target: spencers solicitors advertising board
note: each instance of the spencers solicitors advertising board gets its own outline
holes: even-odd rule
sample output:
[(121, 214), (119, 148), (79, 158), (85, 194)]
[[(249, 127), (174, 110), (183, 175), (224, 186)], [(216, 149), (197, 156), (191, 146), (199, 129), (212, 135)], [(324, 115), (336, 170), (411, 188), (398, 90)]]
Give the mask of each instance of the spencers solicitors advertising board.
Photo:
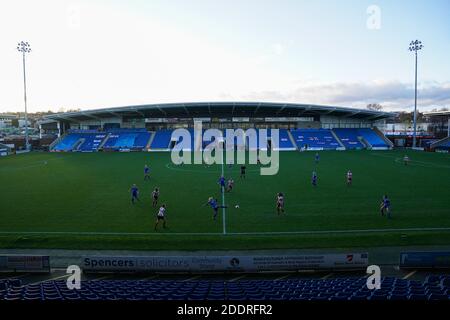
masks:
[(255, 256), (242, 255), (238, 256), (172, 256), (134, 257), (94, 256), (86, 256), (82, 258), (81, 267), (84, 271), (88, 271), (92, 272), (99, 271), (155, 271), (196, 272), (201, 271), (208, 272), (212, 271), (241, 272), (287, 270), (344, 269), (365, 269), (368, 264), (368, 253), (343, 253), (345, 254), (299, 255), (277, 255)]

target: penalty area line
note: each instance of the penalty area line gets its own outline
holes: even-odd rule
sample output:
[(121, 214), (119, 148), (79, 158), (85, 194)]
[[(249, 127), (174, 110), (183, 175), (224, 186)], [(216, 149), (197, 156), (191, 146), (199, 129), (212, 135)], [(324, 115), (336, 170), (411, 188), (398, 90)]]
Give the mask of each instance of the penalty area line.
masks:
[[(435, 228), (402, 228), (380, 229), (363, 229), (341, 230), (328, 230), (306, 231), (297, 231), (249, 232), (227, 232), (226, 236), (263, 236), (286, 235), (305, 235), (328, 234), (336, 234), (369, 233), (407, 232), (429, 232), (450, 231), (450, 227), (437, 227)], [(208, 232), (200, 233), (196, 232), (172, 233), (155, 233), (151, 232), (147, 233), (139, 232), (134, 233), (120, 232), (64, 232), (24, 231), (0, 231), (0, 235), (68, 235), (91, 236), (224, 236), (224, 232), (213, 232), (215, 233)]]

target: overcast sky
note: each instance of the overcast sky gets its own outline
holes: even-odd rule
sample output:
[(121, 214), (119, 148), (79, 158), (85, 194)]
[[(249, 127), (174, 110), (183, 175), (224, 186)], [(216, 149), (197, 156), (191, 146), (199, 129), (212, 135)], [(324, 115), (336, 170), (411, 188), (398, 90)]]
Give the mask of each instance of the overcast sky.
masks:
[(0, 2), (0, 112), (23, 110), (23, 90), (21, 56), (16, 49), (17, 41), (29, 41), (33, 50), (27, 57), (29, 111), (57, 110), (73, 108), (90, 109), (96, 108), (170, 102), (219, 101), (260, 101), (308, 103), (364, 108), (368, 103), (380, 103), (388, 110), (411, 110), (414, 102), (414, 56), (408, 50), (409, 42), (417, 38), (423, 41), (424, 49), (419, 52), (419, 110), (450, 107), (450, 0), (403, 1), (399, 0), (376, 1), (354, 0), (325, 1), (241, 0), (175, 0), (87, 1), (15, 0)]

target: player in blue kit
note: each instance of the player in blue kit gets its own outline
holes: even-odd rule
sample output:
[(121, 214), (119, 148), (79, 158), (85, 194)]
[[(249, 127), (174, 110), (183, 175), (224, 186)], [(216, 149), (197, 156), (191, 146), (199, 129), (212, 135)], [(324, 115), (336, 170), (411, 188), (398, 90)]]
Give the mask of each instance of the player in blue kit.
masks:
[(139, 190), (137, 186), (135, 185), (137, 184), (133, 184), (130, 190), (131, 194), (131, 201), (133, 205), (137, 199), (137, 201), (141, 201), (139, 199)]
[(226, 182), (224, 176), (221, 176), (218, 181), (219, 186), (220, 184), (221, 192), (224, 192), (225, 188), (225, 184)]
[(382, 216), (384, 216), (386, 212), (387, 214), (388, 219), (392, 218), (391, 217), (391, 209), (390, 211), (391, 202), (387, 195), (384, 195), (381, 202), (380, 207), (380, 211)]
[(318, 180), (317, 173), (314, 171), (313, 171), (311, 181), (313, 186), (317, 186), (317, 178)]
[(150, 168), (146, 165), (145, 164), (144, 171), (144, 180), (150, 179)]
[(218, 211), (219, 208), (227, 208), (227, 206), (219, 205), (217, 199), (212, 198), (214, 197), (209, 197), (208, 201), (205, 205), (204, 203), (204, 206), (210, 205), (214, 212), (214, 214), (213, 219), (215, 220), (217, 219)]

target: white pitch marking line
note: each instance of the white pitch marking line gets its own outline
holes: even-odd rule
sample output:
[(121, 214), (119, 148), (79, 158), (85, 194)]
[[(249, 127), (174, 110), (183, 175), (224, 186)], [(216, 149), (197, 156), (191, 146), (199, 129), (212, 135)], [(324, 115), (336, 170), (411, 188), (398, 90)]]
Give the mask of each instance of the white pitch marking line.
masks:
[(154, 279), (158, 277), (158, 275), (152, 275), (154, 276), (150, 276), (142, 279), (140, 280), (147, 281), (145, 280), (150, 280)]
[[(243, 235), (258, 235), (262, 236), (283, 235), (298, 235), (321, 234), (330, 234), (337, 233), (335, 234), (352, 233), (369, 233), (392, 232), (419, 232), (428, 231), (432, 232), (439, 231), (450, 231), (450, 227), (438, 227), (434, 228), (402, 228), (380, 229), (361, 229), (339, 230), (327, 230), (303, 231), (257, 232), (228, 232), (227, 235), (232, 235), (236, 236)], [(0, 231), (0, 235), (9, 235), (7, 234), (16, 235), (26, 234), (33, 235), (79, 235), (81, 236), (86, 235), (93, 236), (91, 235), (106, 236), (194, 236), (223, 236), (223, 233), (216, 232), (212, 233), (205, 232), (205, 233), (188, 232), (184, 233), (148, 233), (138, 232), (134, 233), (120, 232), (43, 232), (35, 231), (37, 232), (29, 231), (22, 232), (20, 231), (16, 232), (12, 231)]]
[(243, 275), (236, 277), (228, 281), (230, 282), (234, 282), (243, 278), (247, 276), (246, 275)]
[[(166, 166), (166, 168), (171, 170), (184, 172), (195, 173), (202, 173), (213, 174), (217, 174), (217, 171), (209, 171), (191, 170), (183, 168), (175, 168), (170, 166), (171, 163), (167, 163)], [(258, 169), (247, 169), (247, 172), (257, 172), (260, 170)]]
[(275, 281), (283, 280), (284, 279), (290, 276), (292, 274), (286, 274), (288, 275), (284, 275), (275, 279)]
[(190, 278), (183, 280), (182, 281), (182, 282), (186, 282), (190, 281), (195, 280), (201, 277), (201, 275), (197, 275), (195, 276), (194, 276)]
[(414, 275), (417, 271), (418, 270), (415, 270), (409, 273), (405, 276), (403, 278), (404, 280), (409, 278)]
[[(223, 229), (223, 234), (226, 235), (226, 216), (225, 199), (225, 188), (221, 186), (222, 198), (222, 211)], [(222, 160), (221, 173), (222, 171), (222, 177), (224, 177), (224, 164)], [(223, 154), (222, 157), (224, 157)]]
[(44, 279), (44, 280), (29, 284), (32, 285), (36, 285), (44, 282), (53, 281), (64, 278), (68, 277), (72, 274), (67, 274), (65, 275), (56, 277), (48, 279)]
[[(427, 162), (415, 160), (410, 160), (411, 163), (415, 163), (416, 166), (417, 164), (422, 167), (429, 168), (446, 168), (446, 169), (450, 168), (449, 166), (438, 164), (431, 162)], [(370, 155), (394, 159), (394, 162), (399, 163), (403, 163), (402, 159), (394, 155), (393, 156), (378, 154), (372, 154)]]
[(328, 279), (330, 277), (334, 275), (334, 273), (330, 273), (326, 275), (321, 278), (321, 279), (325, 280), (323, 279)]
[(215, 233), (210, 232), (200, 233), (193, 232), (167, 233), (154, 233), (134, 232), (136, 233), (130, 232), (74, 232), (70, 231), (66, 232), (62, 231), (61, 232), (57, 231), (53, 232), (53, 231), (48, 232), (44, 231), (40, 232), (41, 231), (27, 231), (23, 232), (21, 231), (17, 232), (5, 231), (0, 231), (0, 235), (22, 235), (20, 234), (29, 235), (80, 235), (93, 236), (97, 235), (102, 236), (118, 236), (123, 235), (134, 236), (161, 235), (170, 235), (168, 234), (175, 235), (183, 236), (196, 235), (202, 235), (209, 236), (222, 235), (222, 233), (214, 232)]

